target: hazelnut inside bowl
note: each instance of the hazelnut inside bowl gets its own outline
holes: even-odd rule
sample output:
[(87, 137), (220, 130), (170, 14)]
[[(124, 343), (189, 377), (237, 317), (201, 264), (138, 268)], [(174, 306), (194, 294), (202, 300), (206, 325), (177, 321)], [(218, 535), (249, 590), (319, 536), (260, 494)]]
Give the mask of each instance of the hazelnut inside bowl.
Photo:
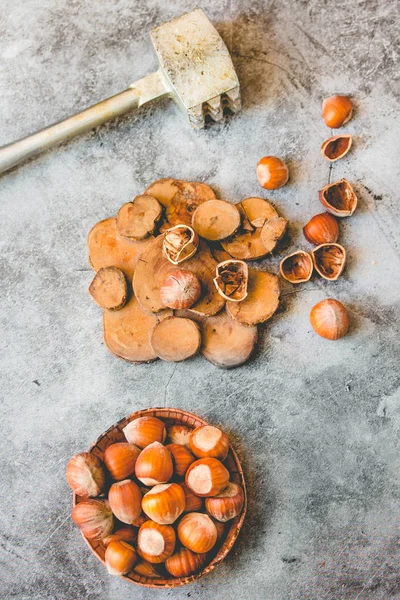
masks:
[[(243, 507), (240, 513), (233, 519), (227, 522), (223, 534), (218, 539), (211, 551), (205, 554), (191, 556), (189, 550), (184, 548), (185, 552), (180, 556), (179, 546), (175, 546), (176, 561), (181, 567), (183, 559), (187, 560), (189, 555), (191, 565), (195, 556), (201, 557), (195, 571), (186, 576), (174, 577), (165, 569), (164, 565), (153, 565), (157, 572), (141, 568), (142, 562), (138, 561), (129, 572), (120, 576), (129, 581), (145, 587), (156, 588), (172, 588), (191, 583), (212, 571), (226, 556), (232, 548), (237, 538), (245, 517), (247, 501), (246, 486), (242, 468), (235, 450), (230, 445), (227, 457), (223, 463), (230, 473), (230, 481), (242, 487), (244, 496)], [(179, 409), (161, 408), (152, 408), (138, 411), (126, 417), (111, 427), (96, 440), (88, 452), (102, 460), (107, 447), (115, 443), (126, 441), (123, 430), (130, 422), (141, 417), (155, 417), (165, 423), (165, 427), (168, 432), (175, 426), (184, 426), (192, 430), (209, 424), (198, 416)], [(83, 538), (98, 559), (105, 565), (105, 558), (106, 546), (103, 541), (96, 539)], [(86, 499), (74, 494), (73, 499), (73, 507)], [(180, 484), (181, 480), (174, 475), (170, 481)], [(173, 525), (176, 529), (180, 521), (179, 517)], [(171, 440), (167, 437), (164, 443), (168, 444)], [(166, 484), (162, 487), (168, 488), (168, 484)]]

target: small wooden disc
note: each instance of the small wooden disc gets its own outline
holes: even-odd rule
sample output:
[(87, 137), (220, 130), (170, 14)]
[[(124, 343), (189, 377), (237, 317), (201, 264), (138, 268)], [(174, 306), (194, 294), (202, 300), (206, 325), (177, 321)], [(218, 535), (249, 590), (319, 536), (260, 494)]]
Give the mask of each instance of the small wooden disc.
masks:
[(129, 240), (118, 233), (116, 223), (116, 218), (112, 217), (99, 222), (90, 230), (87, 241), (89, 253), (89, 263), (96, 272), (102, 268), (112, 266), (119, 268), (131, 280), (134, 270), (141, 254), (150, 244), (155, 239), (151, 236), (142, 241)]
[(202, 353), (206, 359), (218, 367), (227, 368), (232, 368), (240, 365), (246, 362), (249, 358), (256, 344), (258, 335), (257, 327), (248, 327), (230, 318), (224, 311), (217, 315), (204, 319), (201, 325), (202, 337)]
[(156, 355), (163, 360), (177, 362), (185, 360), (195, 355), (199, 350), (201, 343), (201, 338), (199, 329), (196, 323), (187, 318), (169, 317), (159, 322), (154, 328), (151, 337), (151, 345)]
[(103, 319), (104, 333), (104, 339), (107, 346), (111, 353), (118, 357), (130, 362), (151, 362), (158, 358), (150, 343), (150, 335), (152, 330), (159, 320), (156, 315), (151, 315), (144, 312), (134, 296), (126, 305), (125, 307), (118, 311), (104, 311)]
[(154, 232), (157, 222), (161, 218), (162, 209), (161, 205), (156, 199), (149, 195), (144, 194), (136, 197), (133, 202), (128, 202), (122, 206), (117, 215), (117, 227), (118, 231), (122, 236), (138, 240), (142, 240)]
[(192, 226), (199, 236), (211, 241), (216, 241), (224, 239), (234, 234), (238, 228), (241, 220), (239, 211), (233, 204), (220, 200), (210, 200), (199, 205), (193, 215), (192, 222)]
[(275, 275), (268, 272), (249, 269), (248, 294), (246, 298), (240, 302), (227, 301), (226, 306), (227, 313), (234, 319), (245, 325), (252, 326), (266, 321), (271, 318), (277, 309), (279, 304), (280, 287), (279, 278)]
[(109, 310), (120, 310), (125, 304), (127, 299), (128, 291), (126, 279), (122, 271), (114, 266), (100, 269), (96, 274), (89, 287), (89, 292), (93, 299), (101, 308)]

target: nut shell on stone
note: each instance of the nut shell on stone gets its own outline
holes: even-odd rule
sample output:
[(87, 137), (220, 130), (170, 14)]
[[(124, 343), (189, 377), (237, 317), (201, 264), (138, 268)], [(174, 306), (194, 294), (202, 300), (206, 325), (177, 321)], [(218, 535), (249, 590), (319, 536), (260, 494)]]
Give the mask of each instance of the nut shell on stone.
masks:
[(309, 253), (301, 250), (299, 250), (283, 258), (280, 264), (280, 272), (283, 278), (291, 283), (296, 284), (302, 283), (307, 281), (311, 278), (313, 270), (313, 262)]
[(324, 158), (330, 162), (334, 162), (344, 157), (349, 151), (351, 147), (352, 143), (352, 136), (347, 134), (344, 134), (331, 137), (324, 142), (321, 147), (321, 153)]
[(322, 278), (331, 281), (337, 280), (343, 271), (346, 261), (346, 251), (344, 247), (336, 243), (327, 244), (329, 243), (318, 246), (312, 250), (312, 257), (315, 269)]
[(329, 184), (321, 189), (319, 193), (319, 198), (321, 203), (328, 212), (338, 217), (347, 217), (353, 214), (357, 206), (357, 197), (351, 185), (347, 180), (343, 178), (339, 181)]
[(247, 295), (248, 273), (248, 265), (243, 261), (231, 259), (218, 264), (216, 268), (216, 276), (214, 279), (214, 283), (219, 293), (224, 299), (239, 302), (245, 299)]

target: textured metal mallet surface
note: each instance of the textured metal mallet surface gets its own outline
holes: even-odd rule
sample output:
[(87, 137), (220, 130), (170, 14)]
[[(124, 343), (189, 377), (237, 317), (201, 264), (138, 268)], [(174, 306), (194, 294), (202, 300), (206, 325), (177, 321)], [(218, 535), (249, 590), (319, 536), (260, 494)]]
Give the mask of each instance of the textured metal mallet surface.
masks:
[(237, 112), (240, 108), (240, 86), (228, 50), (219, 34), (201, 9), (195, 10), (153, 29), (150, 35), (160, 63), (159, 70), (130, 85), (128, 89), (91, 107), (76, 115), (46, 128), (32, 135), (0, 148), (0, 173), (5, 171), (55, 145), (68, 140), (150, 101), (167, 95), (175, 99), (187, 115), (192, 126), (196, 128), (204, 127), (206, 114), (216, 121), (223, 119), (223, 110), (226, 106), (232, 112)]

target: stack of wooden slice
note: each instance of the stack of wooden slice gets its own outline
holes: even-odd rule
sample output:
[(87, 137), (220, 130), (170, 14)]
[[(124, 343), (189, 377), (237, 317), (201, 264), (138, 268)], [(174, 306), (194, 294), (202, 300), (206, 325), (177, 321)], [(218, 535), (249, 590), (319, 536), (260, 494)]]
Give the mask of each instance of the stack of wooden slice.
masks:
[[(236, 205), (216, 199), (211, 187), (201, 183), (180, 181), (168, 178), (157, 181), (148, 187), (144, 193), (122, 207), (116, 216), (97, 223), (88, 235), (89, 261), (96, 273), (88, 292), (103, 310), (104, 338), (109, 349), (114, 355), (131, 362), (149, 362), (159, 358), (170, 361), (180, 361), (191, 357), (199, 351), (216, 366), (228, 368), (238, 366), (248, 360), (257, 342), (257, 325), (270, 319), (278, 308), (280, 288), (278, 277), (268, 272), (240, 266), (242, 261), (262, 258), (273, 251), (285, 232), (288, 221), (280, 217), (269, 202), (260, 198), (248, 198)], [(201, 294), (194, 304), (183, 310), (171, 310), (163, 302), (159, 291), (169, 276), (178, 269), (194, 274), (200, 284)], [(235, 273), (240, 273), (240, 284), (235, 285)]]

